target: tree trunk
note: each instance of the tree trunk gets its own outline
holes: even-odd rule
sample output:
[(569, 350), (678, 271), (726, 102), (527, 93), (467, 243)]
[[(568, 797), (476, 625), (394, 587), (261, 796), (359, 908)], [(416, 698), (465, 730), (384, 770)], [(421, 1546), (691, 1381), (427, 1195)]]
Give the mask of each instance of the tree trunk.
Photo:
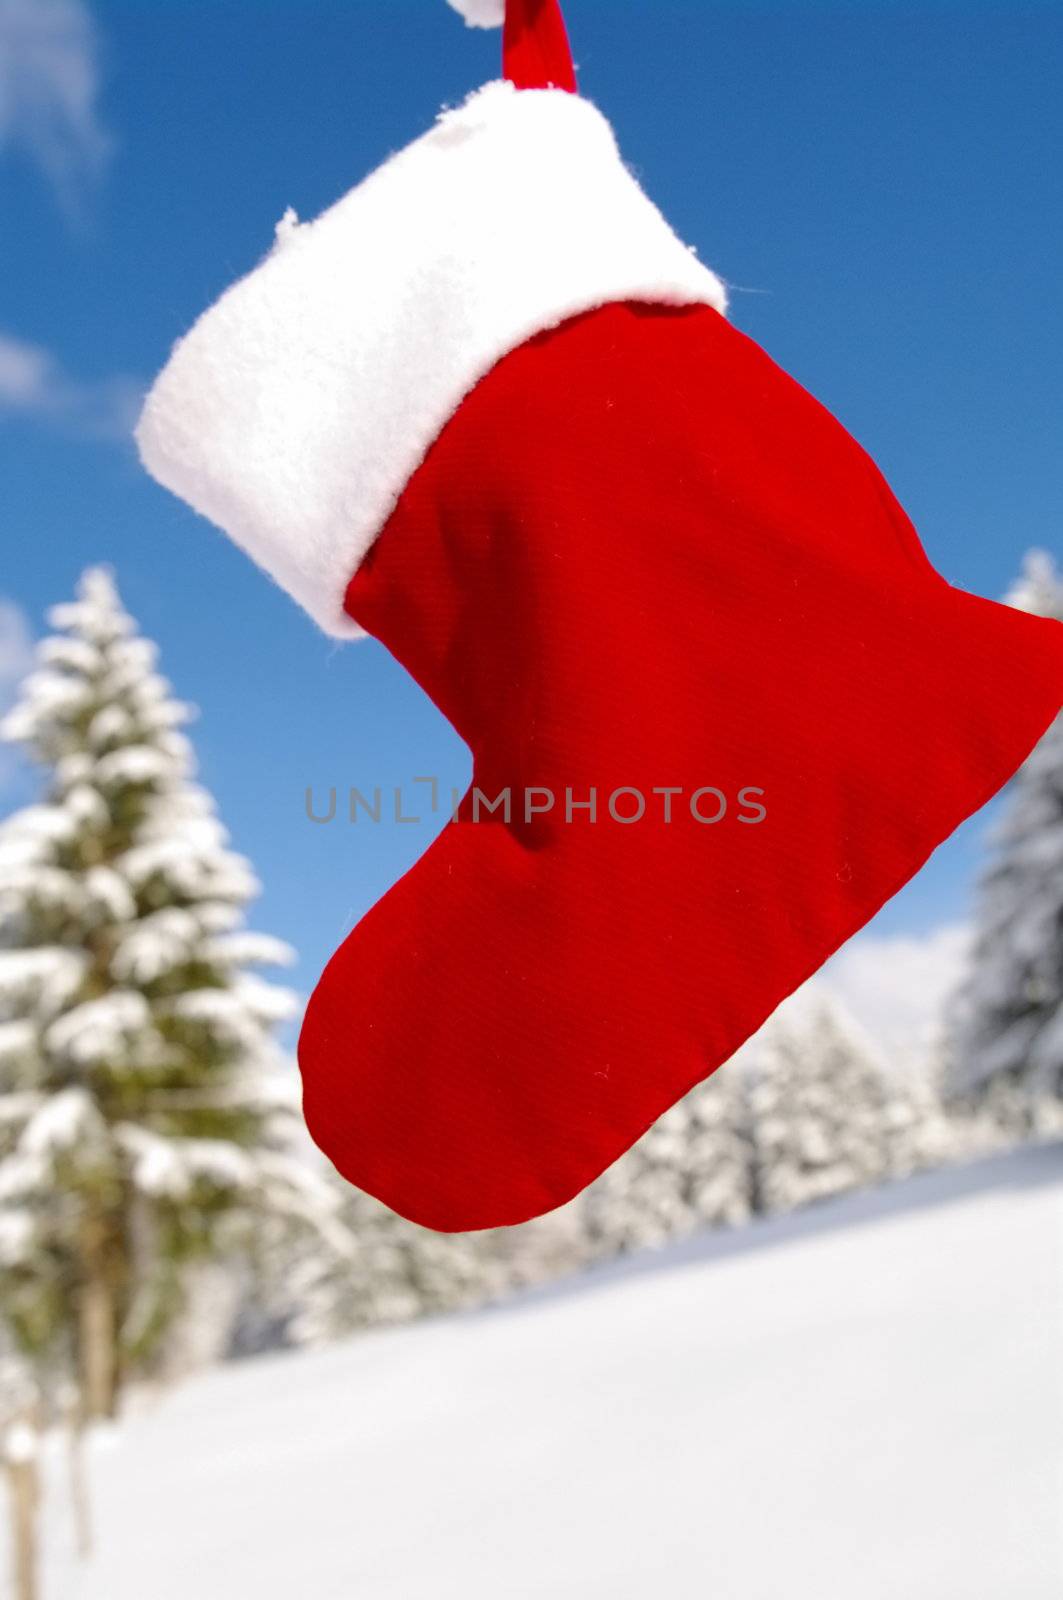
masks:
[(113, 1417), (116, 1407), (118, 1380), (117, 1345), (117, 1321), (113, 1283), (109, 1269), (107, 1224), (91, 1216), (83, 1224), (81, 1242), (82, 1281), (78, 1307), (79, 1379), (81, 1391), (81, 1413), (83, 1422)]
[(70, 1396), (66, 1409), (68, 1477), (74, 1523), (76, 1548), (80, 1558), (86, 1559), (91, 1555), (93, 1546), (91, 1508), (84, 1452), (85, 1432), (82, 1396), (78, 1391)]
[(5, 1454), (10, 1502), (13, 1600), (38, 1600), (37, 1543), (37, 1515), (39, 1496), (39, 1485), (36, 1448), (36, 1432), (30, 1420), (21, 1420), (8, 1430)]

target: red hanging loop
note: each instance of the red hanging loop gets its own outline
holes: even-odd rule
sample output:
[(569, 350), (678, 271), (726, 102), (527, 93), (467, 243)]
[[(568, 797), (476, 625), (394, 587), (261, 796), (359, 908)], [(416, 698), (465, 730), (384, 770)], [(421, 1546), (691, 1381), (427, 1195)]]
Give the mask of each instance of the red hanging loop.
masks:
[(503, 67), (505, 77), (519, 89), (557, 88), (573, 93), (577, 93), (577, 82), (565, 25), (558, 0), (507, 0), (503, 44)]

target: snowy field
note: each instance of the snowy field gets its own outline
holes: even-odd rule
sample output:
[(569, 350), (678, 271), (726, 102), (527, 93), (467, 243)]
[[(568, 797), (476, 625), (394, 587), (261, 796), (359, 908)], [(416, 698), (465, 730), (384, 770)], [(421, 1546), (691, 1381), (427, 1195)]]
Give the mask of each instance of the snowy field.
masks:
[(316, 1354), (269, 1358), (208, 1374), (136, 1417), (94, 1462), (101, 1553), (79, 1574), (67, 1556), (60, 1489), (52, 1491), (45, 1600), (701, 1600), (1058, 1600), (1063, 1590), (1063, 1146), (926, 1178), (641, 1260), (507, 1310), (371, 1336)]

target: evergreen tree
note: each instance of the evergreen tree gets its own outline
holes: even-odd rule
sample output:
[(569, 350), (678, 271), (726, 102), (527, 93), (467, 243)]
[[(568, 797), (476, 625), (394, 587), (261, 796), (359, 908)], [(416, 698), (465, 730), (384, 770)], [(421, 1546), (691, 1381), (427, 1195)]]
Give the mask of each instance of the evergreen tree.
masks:
[(326, 1240), (320, 1249), (304, 1251), (285, 1273), (269, 1275), (284, 1286), (280, 1302), (267, 1309), (267, 1322), (283, 1326), (291, 1343), (316, 1345), (355, 1330), (399, 1323), (493, 1303), (521, 1290), (559, 1279), (582, 1267), (588, 1256), (582, 1212), (578, 1202), (520, 1226), (465, 1234), (440, 1234), (413, 1224), (363, 1193), (345, 1186), (342, 1217), (354, 1243), (349, 1255), (340, 1258)]
[(929, 1071), (889, 1072), (853, 1019), (818, 984), (809, 984), (784, 1004), (730, 1062), (663, 1116), (635, 1146), (588, 1190), (583, 1203), (590, 1251), (600, 1257), (663, 1244), (703, 1228), (742, 1224), (752, 1213), (787, 1211), (836, 1194), (937, 1166), (964, 1153), (965, 1146), (945, 1108), (936, 1076)]
[(748, 1093), (752, 1147), (753, 1208), (759, 1212), (788, 1211), (839, 1193), (877, 1184), (894, 1174), (899, 1133), (905, 1122), (897, 1107), (904, 1094), (903, 1084), (888, 1077), (867, 1040), (839, 1005), (816, 985), (808, 985), (774, 1015), (739, 1055)]
[(267, 1313), (267, 1326), (283, 1326), (294, 1343), (320, 1343), (350, 1331), (479, 1305), (570, 1275), (589, 1263), (673, 1242), (703, 1229), (742, 1225), (753, 1213), (791, 1210), (831, 1195), (916, 1172), (980, 1148), (977, 1129), (963, 1139), (942, 1104), (935, 1077), (929, 1072), (888, 1073), (855, 1023), (826, 992), (811, 984), (782, 1007), (736, 1057), (662, 1116), (641, 1140), (569, 1206), (522, 1227), (445, 1237), (414, 1226), (367, 1196), (346, 1188), (343, 1215), (355, 1241), (353, 1259), (341, 1262), (327, 1250), (303, 1252), (288, 1271), (271, 1275), (284, 1283), (284, 1303)]
[(888, 1079), (887, 1123), (889, 1134), (889, 1177), (900, 1179), (921, 1171), (938, 1168), (982, 1152), (978, 1131), (971, 1127), (967, 1119), (955, 1115), (944, 1099), (940, 1046), (935, 1044), (921, 1062), (908, 1064), (892, 1072)]
[[(992, 1102), (1000, 1119), (1016, 1136), (1059, 1118), (1058, 1102), (1063, 1092), (1063, 720), (1060, 716), (1029, 758), (1013, 784), (1009, 808), (997, 835), (995, 856), (984, 881), (970, 972), (953, 1008), (950, 1092)], [(1008, 599), (1021, 608), (1063, 620), (1063, 580), (1048, 557), (1038, 553), (1028, 557), (1023, 577)]]
[(342, 1258), (325, 1242), (320, 1250), (303, 1252), (284, 1275), (269, 1275), (282, 1285), (280, 1301), (274, 1308), (292, 1343), (319, 1344), (356, 1330), (401, 1323), (479, 1303), (492, 1297), (494, 1285), (483, 1235), (440, 1235), (411, 1223), (369, 1196), (344, 1184), (341, 1215), (354, 1242), (350, 1258)]
[(583, 1207), (589, 1246), (595, 1255), (605, 1257), (642, 1248), (657, 1247), (706, 1227), (738, 1225), (748, 1219), (752, 1208), (752, 1181), (746, 1086), (739, 1064), (734, 1062), (724, 1066), (663, 1115), (644, 1136), (587, 1191)]
[(192, 751), (180, 728), (190, 716), (155, 670), (156, 648), (137, 634), (106, 570), (85, 573), (75, 601), (50, 613), (57, 635), (40, 644), (37, 664), (0, 731), (46, 770), (44, 798), (0, 824), (0, 1317), (11, 1345), (42, 1371), (69, 1370), (79, 1384), (84, 1417), (112, 1414), (124, 1379), (151, 1368), (179, 1315), (188, 1274), (204, 1261), (249, 1245), (256, 1217), (279, 1217), (292, 1226), (334, 1231), (332, 1190), (292, 1150), (294, 1079), (273, 1038), (276, 1023), (291, 1013), (294, 997), (247, 969), (290, 959), (280, 942), (243, 931), (243, 911), (258, 889), (248, 862), (230, 851), (210, 796), (192, 781)]

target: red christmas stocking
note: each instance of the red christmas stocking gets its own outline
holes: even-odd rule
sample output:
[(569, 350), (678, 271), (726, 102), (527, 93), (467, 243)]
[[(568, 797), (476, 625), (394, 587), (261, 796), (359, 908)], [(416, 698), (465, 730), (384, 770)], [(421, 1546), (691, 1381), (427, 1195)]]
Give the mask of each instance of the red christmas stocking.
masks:
[[(300, 1045), (307, 1123), (344, 1175), (414, 1220), (448, 1231), (518, 1222), (568, 1200), (627, 1148), (668, 1106), (721, 1063), (1013, 773), (1063, 700), (1063, 628), (953, 590), (933, 569), (875, 466), (832, 417), (724, 319), (720, 284), (681, 247), (619, 163), (607, 129), (586, 103), (560, 90), (491, 87), (307, 229), (298, 228), (184, 340), (150, 398), (139, 437), (151, 470), (229, 530), (336, 634), (368, 629), (401, 660), (473, 749), (474, 785), (457, 818), (334, 955), (309, 1005)], [(556, 62), (559, 20), (551, 0), (529, 0), (521, 18), (550, 22), (538, 59)], [(423, 223), (421, 253), (409, 262), (411, 206)]]

